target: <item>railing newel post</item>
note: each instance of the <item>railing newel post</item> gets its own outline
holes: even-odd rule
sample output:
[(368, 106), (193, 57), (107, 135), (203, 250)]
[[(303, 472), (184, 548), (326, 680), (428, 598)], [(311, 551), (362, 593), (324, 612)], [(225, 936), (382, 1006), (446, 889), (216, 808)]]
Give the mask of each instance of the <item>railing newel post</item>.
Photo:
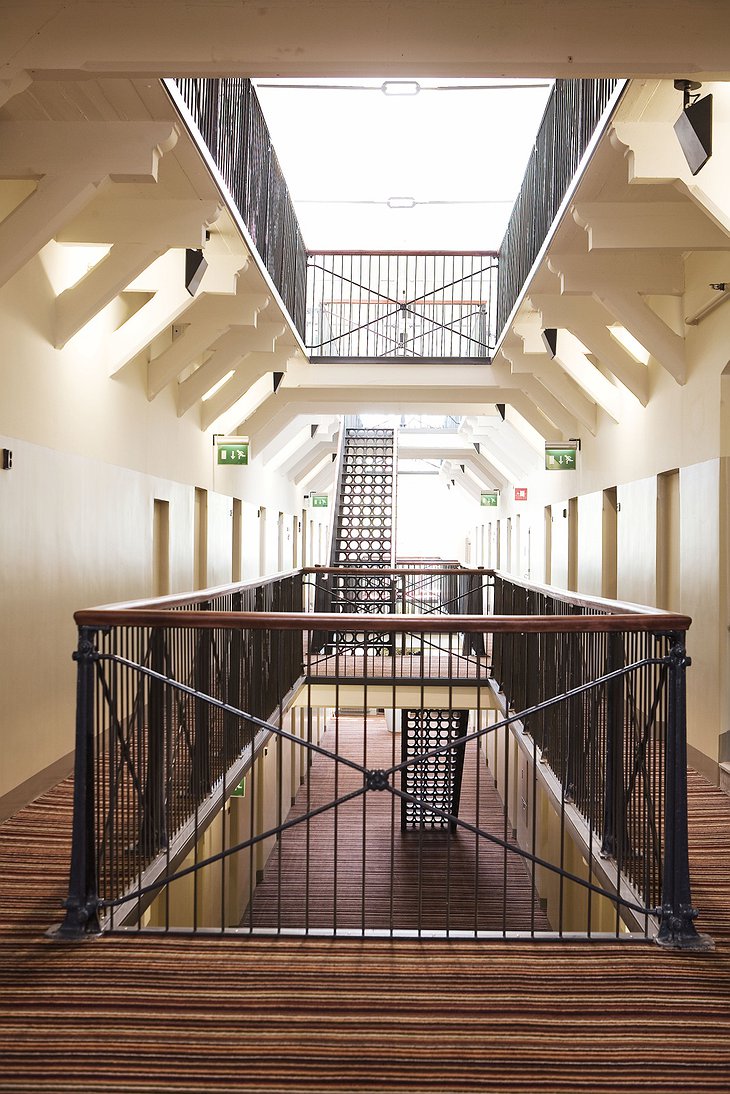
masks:
[(81, 626), (79, 630), (78, 646), (72, 657), (77, 665), (77, 692), (72, 845), (68, 896), (64, 902), (66, 914), (62, 923), (53, 933), (54, 937), (67, 940), (80, 939), (86, 936), (100, 933), (98, 891), (95, 849), (94, 748), (94, 684), (95, 666), (100, 657), (96, 642), (98, 628)]
[(667, 658), (668, 684), (668, 715), (665, 770), (665, 833), (662, 896), (659, 931), (656, 939), (657, 943), (667, 948), (682, 950), (705, 951), (714, 949), (714, 944), (708, 935), (698, 933), (694, 924), (698, 912), (692, 907), (689, 870), (686, 723), (686, 669), (691, 663), (686, 653), (684, 634), (672, 631), (668, 636), (670, 646)]

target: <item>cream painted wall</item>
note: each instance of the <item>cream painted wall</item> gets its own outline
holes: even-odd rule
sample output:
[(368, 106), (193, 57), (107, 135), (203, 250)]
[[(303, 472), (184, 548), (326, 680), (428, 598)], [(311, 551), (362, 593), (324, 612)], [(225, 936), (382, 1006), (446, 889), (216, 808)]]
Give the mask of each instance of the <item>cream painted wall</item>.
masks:
[(551, 578), (551, 584), (560, 588), (567, 588), (568, 582), (568, 550), (569, 534), (568, 503), (567, 498), (564, 504), (551, 505), (552, 531)]
[(617, 495), (619, 505), (617, 539), (617, 597), (621, 600), (649, 605), (656, 604), (656, 522), (657, 496), (656, 477), (624, 484), (618, 488)]
[(202, 432), (192, 413), (178, 419), (173, 393), (166, 391), (151, 403), (147, 399), (144, 362), (136, 360), (113, 379), (107, 377), (106, 358), (108, 335), (126, 315), (120, 303), (111, 304), (62, 350), (54, 349), (55, 295), (78, 275), (79, 251), (51, 243), (0, 290), (0, 324), (4, 336), (0, 361), (0, 446), (13, 450), (13, 469), (0, 475), (0, 797), (70, 753), (74, 745), (75, 676), (71, 655), (76, 643), (73, 612), (79, 608), (149, 596), (153, 593), (153, 500), (169, 501), (170, 591), (183, 591), (194, 587), (193, 519), (195, 487), (207, 490), (207, 582), (212, 585), (231, 581), (233, 496), (243, 500), (243, 579), (258, 574), (257, 507), (265, 502), (273, 513), (274, 550), (269, 559), (269, 571), (276, 569), (276, 521), (280, 509), (289, 521), (302, 504), (295, 488), (254, 457), (247, 468), (215, 468), (211, 435)]
[(681, 610), (693, 618), (686, 643), (693, 662), (687, 673), (690, 744), (714, 760), (718, 760), (718, 736), (728, 728), (726, 667), (727, 635), (727, 585), (725, 579), (719, 585), (721, 552), (720, 504), (725, 502), (721, 492), (722, 471), (721, 461), (713, 460), (680, 470), (681, 547), (680, 566)]
[(602, 596), (602, 526), (603, 492), (595, 492), (578, 498), (578, 587), (581, 592), (598, 596)]

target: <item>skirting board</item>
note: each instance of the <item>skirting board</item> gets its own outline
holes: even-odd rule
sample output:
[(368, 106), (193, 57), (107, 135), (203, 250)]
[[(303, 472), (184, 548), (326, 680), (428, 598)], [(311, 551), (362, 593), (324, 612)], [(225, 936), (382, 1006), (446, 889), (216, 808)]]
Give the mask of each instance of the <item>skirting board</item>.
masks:
[(74, 753), (73, 751), (35, 774), (0, 798), (0, 822), (4, 821), (64, 779), (73, 771)]
[(688, 766), (699, 772), (710, 782), (716, 786), (720, 786), (720, 768), (718, 763), (688, 743), (687, 746), (687, 754)]

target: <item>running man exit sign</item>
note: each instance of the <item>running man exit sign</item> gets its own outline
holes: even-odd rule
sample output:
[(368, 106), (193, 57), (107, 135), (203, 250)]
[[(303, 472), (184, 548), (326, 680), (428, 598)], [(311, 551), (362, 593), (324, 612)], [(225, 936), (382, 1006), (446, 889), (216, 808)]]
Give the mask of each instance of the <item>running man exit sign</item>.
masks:
[(545, 449), (545, 470), (566, 471), (576, 470), (577, 462), (577, 446), (574, 444), (563, 444), (557, 445), (552, 445), (546, 444)]
[(247, 437), (231, 437), (217, 436), (214, 438), (216, 453), (216, 465), (221, 466), (244, 466), (249, 464), (249, 441)]
[(311, 494), (311, 503), (313, 508), (324, 508), (328, 507), (328, 494)]

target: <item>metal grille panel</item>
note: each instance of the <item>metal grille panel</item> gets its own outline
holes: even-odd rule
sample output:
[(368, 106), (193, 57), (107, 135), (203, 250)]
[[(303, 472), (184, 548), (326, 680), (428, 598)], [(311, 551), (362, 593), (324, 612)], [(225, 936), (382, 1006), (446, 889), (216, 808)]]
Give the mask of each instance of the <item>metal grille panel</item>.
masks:
[[(403, 762), (414, 761), (402, 769), (401, 788), (403, 792), (454, 817), (458, 815), (464, 759), (464, 744), (456, 745), (436, 755), (428, 755), (433, 751), (464, 737), (468, 730), (468, 710), (448, 709), (426, 709), (422, 710), (403, 710), (401, 718), (401, 752)], [(448, 826), (454, 831), (455, 823), (431, 811), (425, 806), (402, 799), (401, 806), (401, 826), (403, 830), (421, 828), (444, 829)]]
[[(395, 472), (396, 468), (395, 431), (391, 429), (347, 428), (344, 434), (334, 522), (331, 561), (332, 567), (392, 567), (394, 557)], [(333, 610), (359, 614), (392, 614), (395, 610), (396, 588), (390, 575), (332, 575), (330, 586)], [(339, 652), (360, 653), (376, 648), (384, 653), (391, 650), (394, 641), (390, 635), (338, 633), (334, 637), (334, 645)]]

